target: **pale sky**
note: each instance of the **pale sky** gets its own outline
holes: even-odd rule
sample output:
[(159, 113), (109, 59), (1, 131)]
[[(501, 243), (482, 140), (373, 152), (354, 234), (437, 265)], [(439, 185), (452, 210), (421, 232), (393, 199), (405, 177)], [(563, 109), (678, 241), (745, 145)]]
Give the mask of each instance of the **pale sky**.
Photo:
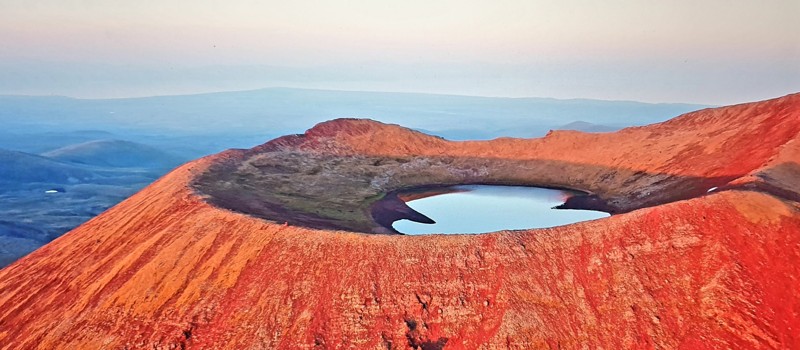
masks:
[(408, 91), (492, 96), (620, 99), (653, 102), (687, 102), (726, 104), (769, 98), (800, 91), (800, 0), (754, 1), (720, 0), (706, 1), (502, 1), (258, 1), (5, 0), (0, 0), (0, 94), (56, 94), (81, 97), (121, 97), (289, 86), (357, 90)]

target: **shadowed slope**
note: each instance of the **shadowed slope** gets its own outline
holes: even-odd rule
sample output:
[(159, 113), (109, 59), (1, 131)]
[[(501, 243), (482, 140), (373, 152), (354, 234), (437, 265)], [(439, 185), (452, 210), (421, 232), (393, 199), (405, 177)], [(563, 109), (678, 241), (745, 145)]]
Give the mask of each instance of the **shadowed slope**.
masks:
[[(799, 346), (800, 306), (794, 292), (800, 289), (800, 209), (793, 199), (799, 187), (797, 136), (800, 129), (800, 94), (774, 100), (691, 113), (662, 124), (599, 135), (556, 131), (544, 139), (453, 143), (393, 126), (358, 120), (341, 120), (319, 125), (303, 135), (280, 138), (250, 151), (229, 151), (186, 164), (114, 208), (0, 271), (0, 347), (5, 348), (305, 348), (575, 348), (587, 345), (605, 348), (791, 348)], [(519, 181), (548, 181), (591, 190), (628, 212), (605, 219), (552, 228), (476, 235), (421, 236), (371, 235), (288, 226), (213, 206), (189, 184), (218, 169), (256, 157), (291, 153), (319, 157), (438, 157), (467, 158), (479, 175), (483, 166), (492, 175), (495, 158), (534, 162), (530, 168), (508, 165), (497, 176), (518, 168)], [(702, 196), (709, 185), (721, 186), (719, 190)]]

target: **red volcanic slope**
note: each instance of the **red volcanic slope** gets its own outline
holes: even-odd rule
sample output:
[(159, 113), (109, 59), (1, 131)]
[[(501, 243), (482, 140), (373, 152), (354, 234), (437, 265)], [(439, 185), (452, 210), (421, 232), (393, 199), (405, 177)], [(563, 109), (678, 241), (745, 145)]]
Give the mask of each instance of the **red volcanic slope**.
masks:
[[(233, 150), (186, 164), (114, 208), (0, 271), (0, 349), (98, 349), (145, 348), (168, 349), (351, 348), (383, 349), (569, 348), (800, 348), (800, 206), (800, 93), (773, 100), (694, 112), (660, 124), (607, 134), (555, 132), (542, 139), (454, 143), (371, 121), (341, 120), (322, 124), (308, 131), (302, 142), (285, 143), (287, 149), (311, 152), (348, 152), (381, 155), (444, 153), (467, 156), (550, 159), (644, 172), (733, 180), (707, 195), (632, 211), (605, 219), (553, 228), (474, 235), (418, 236), (371, 235), (291, 227), (212, 207), (188, 183), (214, 163), (242, 154)], [(277, 139), (270, 147), (280, 147), (288, 139)]]

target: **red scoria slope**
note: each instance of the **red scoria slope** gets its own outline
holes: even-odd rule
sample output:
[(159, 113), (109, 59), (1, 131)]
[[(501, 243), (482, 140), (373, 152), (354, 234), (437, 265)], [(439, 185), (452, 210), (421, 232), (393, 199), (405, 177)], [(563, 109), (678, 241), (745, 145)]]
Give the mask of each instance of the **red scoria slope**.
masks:
[[(773, 100), (699, 111), (659, 124), (606, 134), (554, 132), (542, 139), (503, 139), (481, 142), (450, 142), (397, 127), (364, 120), (341, 120), (320, 124), (301, 137), (282, 138), (250, 151), (229, 151), (186, 164), (110, 210), (0, 271), (0, 349), (246, 349), (279, 348), (437, 349), (710, 348), (800, 348), (800, 128), (800, 93)], [(352, 155), (450, 155), (488, 158), (543, 159), (619, 170), (615, 173), (688, 178), (718, 190), (664, 203), (650, 203), (609, 218), (553, 228), (474, 235), (374, 235), (286, 226), (213, 206), (189, 184), (215, 164), (269, 149)], [(644, 194), (648, 188), (632, 188), (625, 178), (591, 179), (590, 174), (563, 173), (565, 184), (617, 193), (636, 190), (631, 199)], [(657, 198), (670, 198), (669, 194), (650, 193)]]

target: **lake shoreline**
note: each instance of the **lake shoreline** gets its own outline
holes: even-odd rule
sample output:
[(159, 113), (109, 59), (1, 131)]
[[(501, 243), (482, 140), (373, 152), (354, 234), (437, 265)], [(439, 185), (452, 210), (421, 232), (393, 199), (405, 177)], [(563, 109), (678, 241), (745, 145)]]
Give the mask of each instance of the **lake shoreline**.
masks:
[(435, 221), (424, 214), (410, 207), (407, 203), (413, 201), (441, 195), (474, 191), (465, 187), (517, 187), (535, 189), (544, 189), (564, 192), (564, 203), (550, 208), (564, 210), (569, 209), (598, 211), (613, 215), (614, 209), (598, 196), (588, 191), (571, 188), (535, 185), (502, 184), (482, 183), (471, 183), (469, 184), (450, 184), (417, 186), (405, 188), (388, 192), (384, 197), (370, 205), (370, 214), (375, 222), (390, 233), (395, 234), (408, 234), (399, 232), (393, 225), (396, 221), (407, 220), (418, 223), (435, 224)]

